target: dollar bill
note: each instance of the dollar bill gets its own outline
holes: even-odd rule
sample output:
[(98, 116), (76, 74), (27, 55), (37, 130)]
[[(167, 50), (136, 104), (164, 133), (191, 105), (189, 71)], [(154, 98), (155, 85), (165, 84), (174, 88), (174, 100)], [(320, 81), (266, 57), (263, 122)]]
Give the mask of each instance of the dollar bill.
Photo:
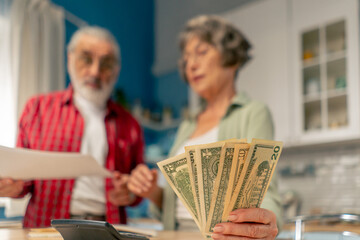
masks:
[(204, 225), (207, 221), (207, 216), (209, 212), (214, 186), (215, 181), (218, 171), (218, 167), (222, 150), (225, 142), (217, 142), (215, 143), (196, 146), (195, 150), (196, 154), (197, 167), (199, 188), (199, 193), (200, 211), (202, 214), (202, 224)]
[(199, 217), (197, 214), (196, 207), (194, 199), (193, 191), (191, 187), (189, 172), (186, 155), (186, 153), (184, 153), (168, 159), (157, 163), (160, 169), (167, 181), (178, 197), (182, 202), (189, 212), (200, 229), (202, 228), (199, 222)]
[[(185, 152), (188, 159), (189, 172), (190, 180), (192, 186), (193, 194), (195, 198), (194, 200), (199, 218), (199, 221), (202, 227), (201, 230), (205, 227), (207, 217), (209, 214), (209, 212), (204, 212), (205, 207), (201, 208), (200, 197), (205, 195), (203, 193), (201, 196), (200, 187), (204, 192), (203, 184), (199, 180), (199, 174), (200, 176), (199, 170), (201, 169), (198, 165), (200, 161), (199, 159), (201, 158), (199, 153), (199, 149), (203, 149), (211, 147), (215, 144), (216, 146), (221, 147), (226, 143), (246, 143), (246, 139), (229, 139), (210, 144), (204, 144), (189, 146), (185, 146)], [(213, 190), (210, 186), (211, 192), (205, 189), (205, 192), (212, 194)], [(216, 161), (214, 166), (218, 166)], [(201, 206), (206, 206), (203, 202)], [(210, 199), (210, 205), (211, 203), (211, 197)]]
[(228, 188), (228, 184), (230, 179), (230, 174), (234, 156), (234, 151), (236, 144), (232, 143), (225, 143), (222, 153), (221, 153), (217, 176), (216, 179), (209, 212), (208, 215), (208, 219), (205, 227), (203, 231), (205, 234), (210, 235), (214, 226), (221, 221), (223, 212), (225, 208), (225, 203), (226, 193)]
[(237, 144), (235, 145), (234, 154), (234, 158), (232, 162), (231, 170), (225, 200), (224, 204), (225, 206), (223, 214), (227, 214), (233, 209), (229, 209), (229, 205), (231, 200), (231, 198), (234, 194), (235, 188), (237, 186), (240, 179), (241, 173), (245, 164), (245, 162), (249, 149), (251, 145), (246, 143), (241, 143), (243, 144)]
[[(231, 199), (229, 207), (232, 210), (240, 208), (251, 208), (260, 207), (261, 204), (270, 182), (272, 176), (275, 170), (276, 165), (282, 150), (282, 142), (273, 141), (257, 139), (253, 139), (246, 161), (237, 186)], [(222, 220), (226, 222), (228, 215), (224, 214)]]
[(202, 215), (200, 211), (200, 206), (199, 197), (200, 199), (199, 190), (198, 178), (197, 167), (197, 163), (195, 157), (195, 148), (191, 147), (185, 149), (185, 153), (188, 160), (188, 165), (190, 181), (193, 193), (196, 210), (199, 222), (202, 227)]

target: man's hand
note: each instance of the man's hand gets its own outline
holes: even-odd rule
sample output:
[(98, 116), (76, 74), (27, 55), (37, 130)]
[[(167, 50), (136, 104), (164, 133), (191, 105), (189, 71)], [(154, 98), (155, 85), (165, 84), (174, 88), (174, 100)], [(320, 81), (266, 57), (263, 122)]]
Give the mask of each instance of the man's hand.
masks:
[(20, 180), (16, 180), (9, 178), (4, 178), (0, 179), (0, 197), (17, 197), (23, 191), (24, 185), (24, 181)]
[(125, 206), (130, 205), (135, 201), (135, 197), (129, 190), (127, 186), (127, 184), (129, 179), (129, 175), (127, 174), (122, 174), (119, 172), (115, 171), (114, 173), (113, 171), (113, 176), (112, 180), (114, 187), (113, 189), (109, 191), (109, 201), (113, 204), (117, 206)]
[(154, 191), (158, 186), (157, 185), (157, 170), (155, 169), (150, 170), (145, 164), (139, 164), (131, 173), (128, 185), (129, 190), (135, 194), (141, 197), (147, 198), (151, 198), (151, 196)]
[(213, 230), (212, 238), (217, 240), (218, 239), (230, 240), (243, 239), (259, 239), (274, 240), (278, 232), (276, 221), (276, 216), (273, 212), (266, 209), (258, 208), (252, 208), (250, 209), (238, 209), (230, 213), (228, 220), (231, 221), (226, 223), (220, 223), (216, 225)]

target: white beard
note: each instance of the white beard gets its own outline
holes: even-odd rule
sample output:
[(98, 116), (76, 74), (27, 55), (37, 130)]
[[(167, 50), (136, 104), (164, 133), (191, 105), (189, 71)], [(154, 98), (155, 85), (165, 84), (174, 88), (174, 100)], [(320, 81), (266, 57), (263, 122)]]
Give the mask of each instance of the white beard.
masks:
[[(74, 91), (74, 92), (78, 94), (85, 99), (92, 103), (96, 106), (100, 108), (104, 108), (106, 104), (106, 103), (110, 97), (114, 86), (116, 82), (115, 78), (111, 80), (108, 84), (101, 82), (102, 81), (98, 82), (96, 81), (100, 81), (94, 78), (82, 79), (81, 80), (77, 78), (77, 75), (75, 70), (73, 66), (72, 65), (69, 69), (69, 73), (72, 85), (73, 85)], [(100, 84), (100, 88), (99, 89), (95, 89), (90, 87), (88, 87), (86, 83), (96, 83)]]

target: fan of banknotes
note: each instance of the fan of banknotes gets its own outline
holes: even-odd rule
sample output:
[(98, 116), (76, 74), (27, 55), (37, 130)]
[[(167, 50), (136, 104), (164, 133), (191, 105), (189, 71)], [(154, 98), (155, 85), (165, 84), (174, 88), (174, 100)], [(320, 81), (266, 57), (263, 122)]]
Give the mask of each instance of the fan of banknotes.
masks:
[(168, 182), (179, 198), (192, 216), (204, 237), (209, 238), (215, 225), (221, 222), (226, 222), (229, 214), (232, 210), (240, 208), (249, 208), (260, 207), (262, 201), (266, 192), (273, 174), (278, 160), (282, 150), (282, 142), (258, 139), (253, 139), (250, 145), (246, 140), (229, 139), (229, 140), (206, 144), (185, 147), (185, 153), (181, 154), (158, 163), (160, 169)]

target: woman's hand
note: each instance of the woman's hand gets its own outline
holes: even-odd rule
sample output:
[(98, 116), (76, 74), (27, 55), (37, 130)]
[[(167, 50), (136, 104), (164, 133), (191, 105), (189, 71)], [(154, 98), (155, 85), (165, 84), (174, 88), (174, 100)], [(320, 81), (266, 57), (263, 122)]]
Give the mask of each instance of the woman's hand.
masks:
[(217, 240), (220, 239), (228, 240), (245, 239), (259, 239), (274, 240), (278, 232), (276, 221), (276, 215), (271, 211), (266, 209), (260, 208), (251, 208), (249, 209), (238, 209), (230, 213), (228, 220), (231, 221), (226, 223), (220, 223), (216, 225), (213, 230), (212, 238)]
[(131, 192), (138, 196), (150, 199), (154, 203), (161, 209), (162, 207), (162, 189), (157, 185), (158, 173), (156, 169), (150, 169), (144, 164), (139, 164), (131, 173), (128, 183), (128, 187)]
[(157, 170), (155, 169), (150, 170), (145, 164), (139, 164), (131, 173), (129, 180), (128, 185), (129, 190), (140, 197), (149, 198), (152, 192), (157, 186)]
[(0, 197), (18, 197), (23, 190), (24, 186), (24, 181), (20, 180), (16, 180), (9, 178), (0, 178)]

